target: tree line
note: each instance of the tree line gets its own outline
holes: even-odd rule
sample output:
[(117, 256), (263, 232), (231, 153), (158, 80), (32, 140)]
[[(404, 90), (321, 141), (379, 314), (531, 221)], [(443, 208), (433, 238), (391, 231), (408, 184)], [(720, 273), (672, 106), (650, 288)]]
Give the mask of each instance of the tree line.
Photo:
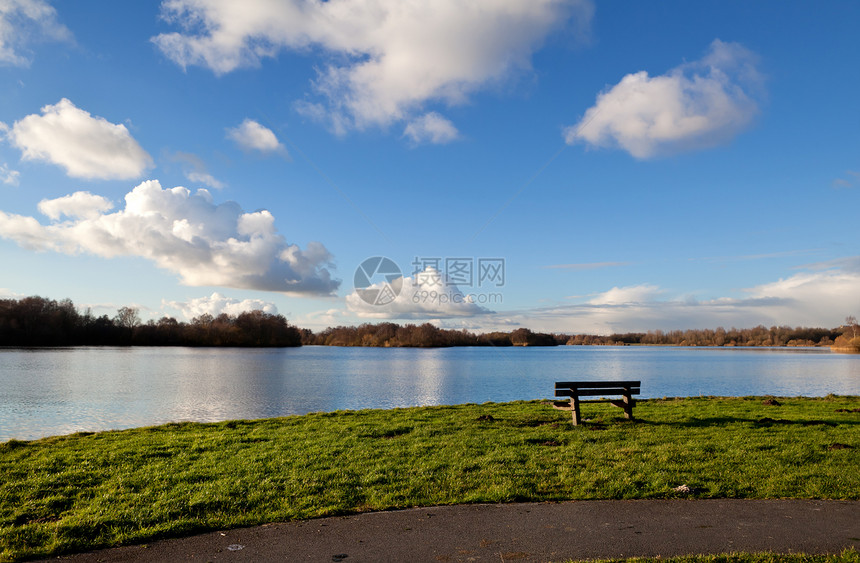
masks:
[[(842, 333), (842, 328), (828, 329), (820, 328), (778, 326), (767, 327), (760, 325), (755, 327), (745, 329), (729, 328), (663, 331), (659, 330), (637, 333), (614, 334), (604, 338), (602, 342), (587, 342), (588, 336), (575, 335), (568, 344), (586, 344), (590, 343), (656, 345), (692, 346), (830, 346)], [(581, 337), (584, 341), (580, 342)]]
[(65, 346), (88, 345), (282, 347), (306, 345), (384, 347), (524, 346), (599, 345), (744, 346), (830, 346), (847, 351), (860, 351), (860, 326), (853, 316), (847, 317), (844, 325), (834, 329), (761, 325), (746, 329), (729, 328), (619, 333), (607, 335), (544, 333), (521, 328), (506, 332), (475, 333), (466, 330), (444, 329), (429, 323), (400, 325), (392, 322), (332, 327), (316, 332), (291, 326), (283, 316), (249, 310), (233, 317), (224, 313), (217, 316), (203, 314), (185, 323), (168, 316), (142, 323), (138, 309), (122, 306), (113, 317), (106, 315), (96, 316), (88, 309), (81, 314), (69, 299), (58, 301), (35, 296), (18, 299), (0, 299), (0, 346)]
[(186, 324), (168, 316), (143, 323), (136, 308), (122, 306), (112, 318), (107, 315), (96, 316), (88, 309), (81, 314), (69, 299), (58, 301), (36, 296), (19, 299), (0, 299), (0, 346), (57, 346), (102, 345), (125, 346), (197, 346), (284, 347), (301, 345), (301, 333), (282, 316), (256, 311), (244, 312), (236, 316), (221, 314), (216, 317), (206, 314), (196, 317)]
[(516, 345), (553, 346), (564, 343), (559, 335), (532, 332), (524, 327), (511, 332), (494, 332), (478, 334), (464, 330), (443, 329), (429, 323), (400, 325), (388, 321), (376, 324), (363, 324), (359, 326), (345, 326), (331, 327), (316, 333), (306, 329), (302, 329), (302, 343), (308, 345), (367, 347), (443, 347), (466, 346), (512, 346)]
[(477, 334), (464, 330), (443, 329), (428, 323), (399, 325), (391, 322), (374, 324), (363, 324), (359, 326), (339, 326), (316, 332), (302, 329), (302, 343), (309, 345), (388, 347), (504, 346), (608, 345), (732, 346), (830, 346), (845, 333), (853, 330), (850, 324), (834, 329), (779, 326), (765, 327), (761, 325), (750, 329), (722, 328), (712, 329), (663, 331), (659, 330), (633, 333), (618, 333), (605, 335), (546, 333), (534, 332), (526, 328), (519, 328), (510, 332), (494, 332)]

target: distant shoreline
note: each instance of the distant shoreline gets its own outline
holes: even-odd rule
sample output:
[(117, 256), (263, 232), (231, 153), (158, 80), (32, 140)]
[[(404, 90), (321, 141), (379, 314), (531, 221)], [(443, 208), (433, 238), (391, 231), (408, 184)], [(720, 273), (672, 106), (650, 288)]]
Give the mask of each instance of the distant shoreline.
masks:
[(121, 307), (114, 317), (93, 315), (89, 308), (81, 313), (69, 299), (57, 301), (37, 296), (18, 299), (0, 299), (0, 347), (133, 346), (250, 347), (289, 347), (306, 345), (425, 348), (476, 346), (502, 347), (515, 346), (558, 346), (563, 345), (721, 347), (836, 347), (836, 351), (860, 351), (860, 329), (853, 317), (848, 317), (845, 325), (835, 328), (774, 326), (769, 327), (700, 329), (615, 333), (604, 335), (539, 332), (523, 327), (508, 331), (479, 332), (442, 328), (429, 322), (420, 324), (384, 322), (332, 327), (316, 332), (290, 324), (284, 316), (260, 311), (246, 311), (234, 316), (203, 314), (186, 323), (167, 316), (143, 322), (136, 307)]

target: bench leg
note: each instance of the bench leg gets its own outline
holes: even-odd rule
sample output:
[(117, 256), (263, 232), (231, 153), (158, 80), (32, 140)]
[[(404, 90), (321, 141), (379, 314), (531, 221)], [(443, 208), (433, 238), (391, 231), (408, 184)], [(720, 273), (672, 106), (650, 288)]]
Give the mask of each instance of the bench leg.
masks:
[(626, 419), (633, 420), (633, 400), (631, 394), (625, 394), (623, 397), (624, 407), (623, 407), (625, 414)]
[(572, 422), (574, 426), (580, 425), (581, 420), (581, 416), (580, 409), (579, 400), (577, 396), (571, 397), (572, 411)]

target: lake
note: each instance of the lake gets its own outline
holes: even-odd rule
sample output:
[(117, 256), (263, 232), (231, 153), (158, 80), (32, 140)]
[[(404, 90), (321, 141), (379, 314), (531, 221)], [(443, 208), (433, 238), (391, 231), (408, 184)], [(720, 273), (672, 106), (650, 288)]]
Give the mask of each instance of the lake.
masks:
[(344, 409), (383, 408), (552, 398), (554, 380), (642, 380), (642, 398), (709, 395), (724, 396), (770, 395), (789, 396), (860, 395), (860, 355), (836, 354), (822, 348), (742, 348), (604, 347), (395, 349), (314, 347), (278, 349), (118, 348), (0, 349), (0, 440), (36, 438), (75, 432), (125, 428), (188, 420), (205, 422), (239, 418), (251, 419)]

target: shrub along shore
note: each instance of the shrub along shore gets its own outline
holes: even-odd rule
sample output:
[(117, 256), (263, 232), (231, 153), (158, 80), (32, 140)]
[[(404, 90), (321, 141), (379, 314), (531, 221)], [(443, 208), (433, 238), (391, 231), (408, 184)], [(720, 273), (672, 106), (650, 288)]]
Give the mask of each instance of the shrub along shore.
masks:
[(321, 413), (264, 420), (173, 424), (120, 431), (81, 433), (26, 442), (13, 440), (0, 444), (0, 560), (12, 560), (142, 542), (224, 528), (369, 511), (441, 504), (585, 499), (704, 498), (781, 498), (860, 499), (860, 397), (829, 396), (824, 398), (695, 398), (638, 400), (633, 421), (624, 421), (621, 410), (604, 403), (583, 405), (584, 426), (572, 427), (569, 415), (540, 401)]

